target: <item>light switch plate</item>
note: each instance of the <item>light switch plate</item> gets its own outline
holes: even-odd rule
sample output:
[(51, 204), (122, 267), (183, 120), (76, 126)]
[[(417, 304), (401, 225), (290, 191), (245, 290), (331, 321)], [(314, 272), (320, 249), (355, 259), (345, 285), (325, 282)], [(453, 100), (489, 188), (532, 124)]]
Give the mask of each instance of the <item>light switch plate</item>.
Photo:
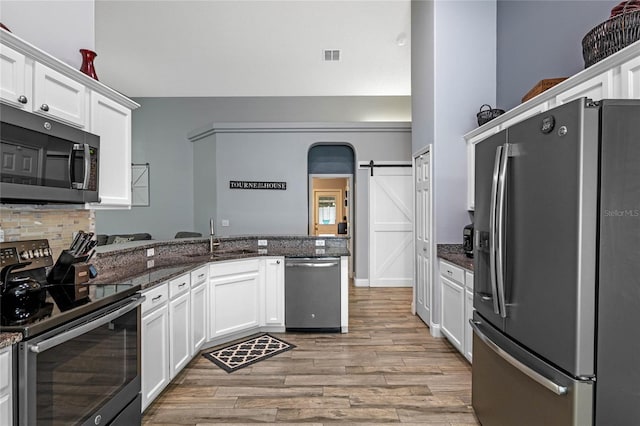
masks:
[(318, 247), (324, 247), (325, 245), (325, 240), (316, 240), (315, 242), (315, 246)]
[(155, 249), (153, 248), (148, 248), (146, 251), (147, 258), (148, 257), (154, 256), (155, 252)]
[(268, 244), (268, 240), (263, 240), (259, 239), (258, 242), (258, 246), (267, 246)]
[(229, 220), (225, 219), (224, 218), (221, 222), (223, 227), (228, 227), (230, 224)]

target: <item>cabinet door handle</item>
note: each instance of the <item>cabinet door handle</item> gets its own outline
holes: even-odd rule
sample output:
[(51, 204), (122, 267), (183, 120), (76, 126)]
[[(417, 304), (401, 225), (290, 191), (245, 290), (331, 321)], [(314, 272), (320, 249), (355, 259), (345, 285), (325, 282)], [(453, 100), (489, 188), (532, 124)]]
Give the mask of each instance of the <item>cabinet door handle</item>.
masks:
[(281, 262), (282, 261), (278, 260), (277, 259), (276, 264), (280, 264)]
[(49, 106), (46, 104), (42, 104), (40, 108), (41, 110), (46, 112), (49, 111)]
[(18, 102), (22, 104), (26, 104), (28, 102), (28, 98), (26, 96), (22, 95), (21, 94), (18, 98)]

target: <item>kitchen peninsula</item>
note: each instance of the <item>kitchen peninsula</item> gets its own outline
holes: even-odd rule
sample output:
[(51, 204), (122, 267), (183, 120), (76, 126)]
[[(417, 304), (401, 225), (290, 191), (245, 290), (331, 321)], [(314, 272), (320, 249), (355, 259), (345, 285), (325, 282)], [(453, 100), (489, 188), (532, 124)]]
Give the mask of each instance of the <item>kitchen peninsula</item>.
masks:
[(145, 300), (142, 305), (141, 333), (142, 337), (142, 405), (143, 411), (200, 350), (259, 332), (285, 332), (285, 258), (339, 258), (340, 282), (340, 330), (345, 334), (348, 330), (348, 237), (272, 236), (240, 236), (215, 239), (220, 244), (211, 252), (208, 239), (181, 239), (161, 241), (149, 240), (102, 246), (93, 262), (100, 273), (90, 284), (104, 284), (104, 292), (120, 285), (139, 285)]

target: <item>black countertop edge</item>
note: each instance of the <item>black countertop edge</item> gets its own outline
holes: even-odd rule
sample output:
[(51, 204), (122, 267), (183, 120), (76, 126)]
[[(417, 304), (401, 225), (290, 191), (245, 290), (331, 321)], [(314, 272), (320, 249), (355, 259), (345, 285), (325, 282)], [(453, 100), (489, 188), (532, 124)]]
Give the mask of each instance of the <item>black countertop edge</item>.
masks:
[(437, 244), (437, 256), (442, 259), (452, 263), (457, 266), (461, 267), (468, 270), (472, 272), (474, 271), (474, 259), (466, 256), (462, 248), (462, 244)]

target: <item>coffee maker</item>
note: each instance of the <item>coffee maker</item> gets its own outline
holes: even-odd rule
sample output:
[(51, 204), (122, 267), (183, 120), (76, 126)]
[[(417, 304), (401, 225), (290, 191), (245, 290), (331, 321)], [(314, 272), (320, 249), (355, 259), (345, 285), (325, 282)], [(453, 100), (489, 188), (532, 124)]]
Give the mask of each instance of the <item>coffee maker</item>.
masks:
[(473, 243), (474, 225), (470, 224), (464, 227), (463, 232), (463, 251), (467, 257), (473, 258)]

